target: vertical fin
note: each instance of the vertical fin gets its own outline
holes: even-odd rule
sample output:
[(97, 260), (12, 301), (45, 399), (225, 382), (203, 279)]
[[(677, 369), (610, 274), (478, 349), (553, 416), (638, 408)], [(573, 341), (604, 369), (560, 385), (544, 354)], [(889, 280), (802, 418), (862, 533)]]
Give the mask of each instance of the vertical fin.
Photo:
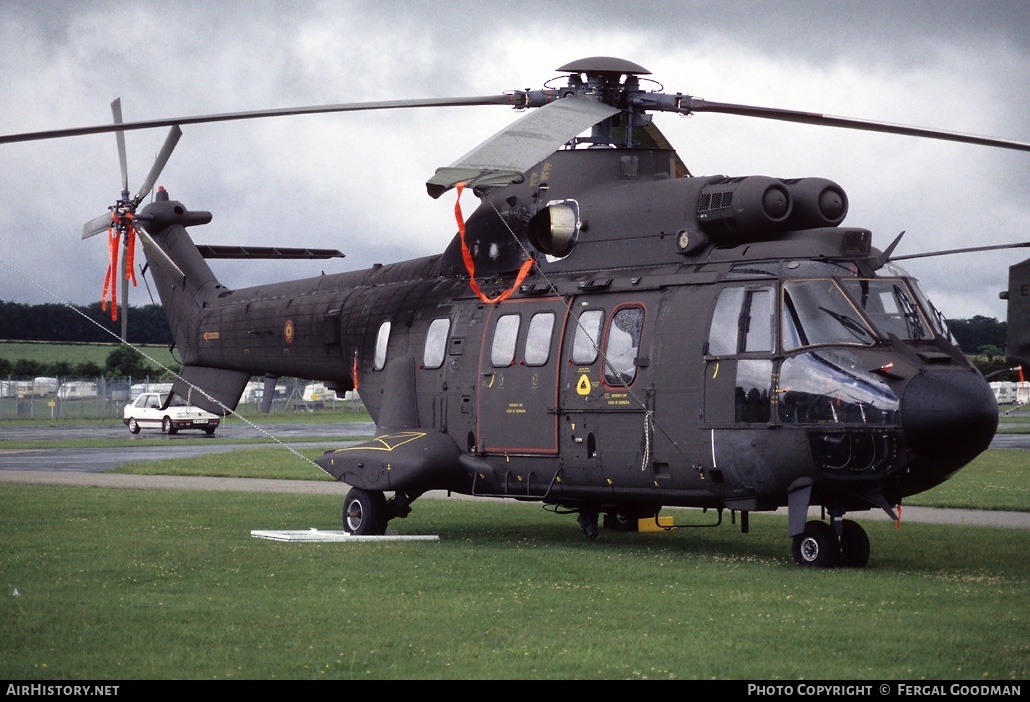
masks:
[(1030, 369), (1030, 258), (1009, 268), (1009, 288), (1001, 297), (1007, 300), (1007, 339), (1005, 351), (1007, 362)]

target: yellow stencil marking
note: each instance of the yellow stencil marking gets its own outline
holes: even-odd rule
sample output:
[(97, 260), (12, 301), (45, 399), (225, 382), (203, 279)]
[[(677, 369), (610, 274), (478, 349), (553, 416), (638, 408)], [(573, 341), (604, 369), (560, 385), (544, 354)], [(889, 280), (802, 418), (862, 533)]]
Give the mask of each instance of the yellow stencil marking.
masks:
[(579, 379), (576, 388), (576, 392), (581, 396), (589, 395), (591, 388), (591, 384), (589, 378), (586, 374), (582, 374)]

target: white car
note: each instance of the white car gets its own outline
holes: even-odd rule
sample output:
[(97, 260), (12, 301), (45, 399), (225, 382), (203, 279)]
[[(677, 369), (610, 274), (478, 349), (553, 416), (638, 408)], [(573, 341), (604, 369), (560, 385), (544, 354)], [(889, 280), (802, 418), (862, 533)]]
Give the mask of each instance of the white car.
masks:
[(168, 407), (161, 409), (164, 405), (169, 393), (146, 392), (139, 395), (132, 403), (125, 406), (122, 422), (127, 425), (131, 433), (136, 434), (143, 428), (155, 428), (169, 434), (174, 434), (183, 429), (199, 429), (212, 436), (220, 422), (220, 417), (194, 406), (189, 406), (184, 399), (175, 395)]

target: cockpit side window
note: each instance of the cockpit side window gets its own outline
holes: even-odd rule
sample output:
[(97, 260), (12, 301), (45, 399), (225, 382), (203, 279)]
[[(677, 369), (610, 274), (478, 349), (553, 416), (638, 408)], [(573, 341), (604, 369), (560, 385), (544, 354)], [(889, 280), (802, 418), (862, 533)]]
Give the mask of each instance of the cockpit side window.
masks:
[(744, 326), (743, 330), (744, 336), (743, 352), (762, 352), (774, 350), (773, 333), (773, 300), (772, 289), (768, 288), (748, 290), (746, 297), (746, 305), (743, 312)]
[(774, 350), (774, 328), (773, 287), (733, 287), (722, 290), (716, 304), (710, 329), (707, 352), (712, 356), (728, 356), (740, 353), (769, 352)]
[(916, 302), (910, 291), (903, 281), (895, 279), (852, 279), (840, 281), (855, 301), (864, 311), (876, 329), (884, 335), (894, 334), (900, 338), (914, 340), (929, 338), (931, 336), (922, 319)]
[(707, 353), (713, 356), (723, 356), (736, 354), (737, 350), (740, 321), (740, 312), (745, 290), (742, 286), (724, 289), (721, 293), (716, 304), (710, 329)]

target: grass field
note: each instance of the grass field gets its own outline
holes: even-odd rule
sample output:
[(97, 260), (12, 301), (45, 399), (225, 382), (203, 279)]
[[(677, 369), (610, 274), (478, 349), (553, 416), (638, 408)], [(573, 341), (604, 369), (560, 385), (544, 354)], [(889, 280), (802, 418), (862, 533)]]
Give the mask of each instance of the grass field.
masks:
[[(754, 514), (749, 535), (729, 526), (634, 534), (605, 531), (594, 543), (584, 539), (572, 515), (550, 515), (537, 505), (424, 498), (409, 519), (392, 522), (401, 534), (436, 534), (438, 542), (286, 543), (253, 538), (251, 529), (337, 529), (340, 497), (121, 490), (4, 485), (1, 519), (5, 556), (0, 567), (3, 601), (0, 629), (0, 677), (10, 680), (313, 679), (358, 680), (477, 679), (1023, 680), (1030, 672), (1026, 534), (1019, 530), (910, 524), (897, 531), (888, 521), (868, 527), (873, 556), (867, 569), (810, 570), (792, 565), (782, 517)], [(695, 524), (711, 523), (712, 516), (695, 513)]]
[[(92, 362), (103, 368), (110, 353), (120, 345), (116, 342), (100, 344), (77, 343), (72, 344), (7, 340), (0, 342), (0, 357), (12, 362), (23, 359), (49, 364), (63, 361), (73, 364)], [(151, 366), (159, 363), (166, 367), (178, 368), (180, 364), (165, 345), (139, 345), (138, 348), (153, 360), (148, 362)]]
[[(1030, 588), (1025, 530), (881, 522), (867, 524), (872, 556), (866, 569), (799, 569), (791, 560), (785, 517), (753, 513), (748, 535), (729, 523), (710, 529), (714, 514), (679, 510), (672, 533), (603, 533), (595, 542), (584, 539), (573, 515), (555, 515), (532, 503), (421, 499), (409, 518), (390, 523), (400, 534), (436, 534), (434, 542), (286, 543), (253, 538), (251, 530), (339, 529), (342, 496), (81, 488), (3, 484), (0, 489), (3, 554), (0, 565), (0, 679), (29, 681), (132, 680), (623, 680), (858, 680), (1020, 682), (1030, 675)], [(914, 505), (1030, 510), (1027, 482), (1030, 451), (990, 450), (941, 486), (905, 502)], [(276, 449), (244, 447), (227, 455), (125, 466), (121, 471), (313, 479), (326, 477), (298, 456), (286, 461)]]
[[(714, 514), (675, 509), (676, 530), (666, 533), (604, 532), (595, 543), (584, 539), (573, 515), (553, 515), (537, 504), (424, 498), (408, 518), (390, 523), (401, 534), (436, 534), (439, 542), (285, 543), (253, 538), (250, 530), (338, 530), (343, 489), (337, 497), (0, 485), (5, 556), (0, 563), (0, 676), (13, 680), (310, 679), (487, 679), (1022, 680), (1030, 673), (1030, 585), (1026, 564), (1026, 531), (879, 521), (866, 523), (873, 553), (866, 569), (809, 570), (792, 564), (784, 517), (753, 513), (748, 535), (728, 522), (713, 529)], [(943, 486), (923, 494), (919, 503), (940, 504), (956, 499), (1030, 512), (1026, 489), (1027, 451), (1000, 450), (989, 451)], [(298, 456), (285, 461), (281, 450), (245, 446), (229, 454), (125, 466), (122, 472), (311, 479), (326, 477)]]

